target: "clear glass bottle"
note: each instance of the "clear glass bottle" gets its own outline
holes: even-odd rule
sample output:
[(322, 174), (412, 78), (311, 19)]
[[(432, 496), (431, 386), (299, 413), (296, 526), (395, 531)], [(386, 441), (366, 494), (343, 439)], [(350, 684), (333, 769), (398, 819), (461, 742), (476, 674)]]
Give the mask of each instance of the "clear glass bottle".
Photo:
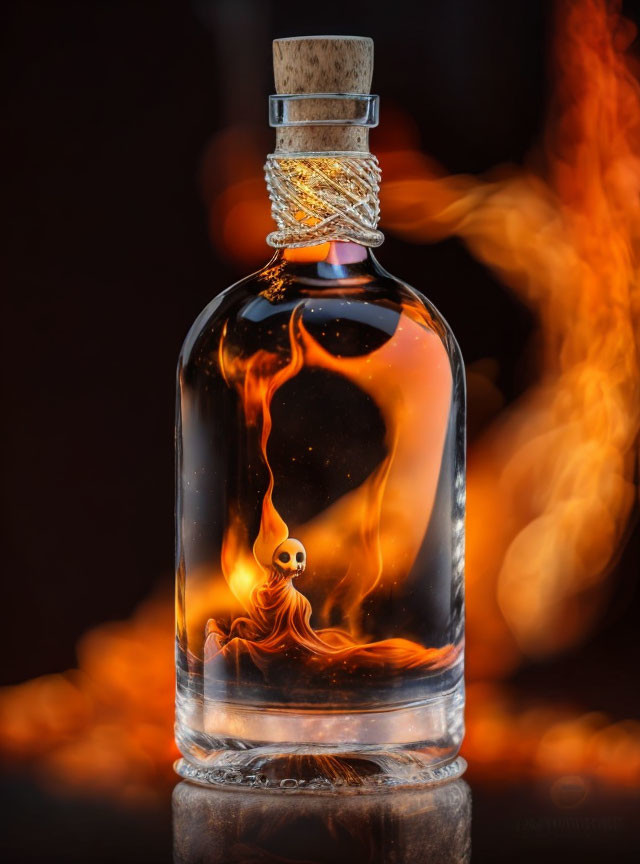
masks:
[[(177, 764), (180, 775), (199, 782), (285, 789), (338, 789), (421, 784), (460, 774), (464, 763), (457, 756), (463, 733), (465, 384), (461, 354), (449, 327), (426, 298), (381, 268), (367, 245), (347, 239), (359, 230), (370, 239), (375, 225), (353, 227), (351, 215), (329, 240), (313, 234), (321, 220), (308, 219), (304, 239), (277, 251), (264, 268), (223, 292), (206, 307), (189, 332), (179, 359), (177, 413), (177, 679), (176, 738), (184, 758)], [(312, 201), (325, 191), (347, 195), (341, 154), (286, 156), (295, 162), (295, 207), (306, 207), (308, 165), (324, 178)]]

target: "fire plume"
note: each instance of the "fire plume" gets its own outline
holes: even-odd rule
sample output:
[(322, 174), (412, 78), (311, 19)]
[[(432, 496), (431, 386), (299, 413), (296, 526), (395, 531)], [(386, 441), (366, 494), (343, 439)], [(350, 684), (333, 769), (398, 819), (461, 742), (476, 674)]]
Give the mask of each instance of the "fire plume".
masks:
[(624, 52), (634, 34), (629, 25), (601, 0), (561, 3), (556, 36), (557, 89), (539, 170), (508, 169), (483, 179), (445, 176), (431, 164), (414, 158), (410, 177), (386, 181), (383, 201), (387, 227), (412, 240), (430, 240), (456, 235), (534, 310), (539, 319), (542, 368), (538, 384), (500, 418), (471, 453), (468, 482), (468, 639), (476, 648), (469, 653), (470, 669), (484, 675), (514, 666), (520, 652), (532, 657), (548, 656), (573, 644), (584, 635), (601, 605), (607, 570), (620, 546), (636, 495), (634, 479), (640, 412), (637, 342), (640, 293), (637, 248), (640, 231), (640, 90)]
[[(215, 617), (208, 621), (204, 656), (209, 663), (221, 655), (237, 663), (243, 652), (267, 675), (270, 657), (285, 651), (291, 662), (295, 656), (315, 670), (376, 668), (436, 670), (455, 661), (461, 653), (461, 645), (428, 648), (401, 637), (372, 642), (357, 638), (363, 601), (381, 583), (385, 555), (391, 542), (404, 553), (388, 560), (399, 560), (405, 572), (394, 572), (396, 580), (405, 577), (414, 561), (433, 506), (451, 399), (452, 378), (447, 354), (437, 335), (421, 325), (428, 315), (417, 302), (402, 313), (395, 334), (383, 346), (362, 357), (338, 357), (325, 350), (303, 325), (304, 300), (291, 311), (288, 326), (289, 357), (262, 349), (247, 358), (229, 345), (227, 325), (223, 329), (218, 357), (221, 372), (228, 385), (236, 388), (241, 400), (247, 425), (259, 427), (260, 457), (268, 472), (268, 485), (263, 498), (259, 533), (253, 545), (251, 588), (236, 595), (249, 614), (233, 620), (227, 630)], [(311, 624), (312, 606), (278, 565), (274, 553), (289, 536), (289, 530), (273, 502), (275, 479), (268, 452), (274, 394), (305, 367), (324, 368), (353, 381), (376, 401), (383, 414), (387, 431), (387, 456), (365, 481), (306, 525), (297, 525), (295, 530), (312, 552), (315, 582), (327, 582), (327, 599), (323, 612), (341, 606), (353, 632), (336, 627), (315, 630)], [(248, 553), (246, 531), (241, 521), (232, 516), (223, 543), (223, 574), (232, 592), (238, 583), (237, 569), (247, 572)], [(431, 401), (426, 405), (419, 392), (425, 385), (422, 370), (428, 370)]]

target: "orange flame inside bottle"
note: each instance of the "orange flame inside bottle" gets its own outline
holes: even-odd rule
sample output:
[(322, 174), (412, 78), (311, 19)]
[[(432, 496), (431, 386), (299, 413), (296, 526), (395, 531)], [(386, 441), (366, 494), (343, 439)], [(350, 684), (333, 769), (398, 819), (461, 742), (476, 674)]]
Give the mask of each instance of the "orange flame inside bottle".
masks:
[[(210, 660), (219, 653), (237, 659), (239, 653), (246, 653), (264, 670), (272, 653), (296, 651), (306, 665), (328, 667), (339, 664), (347, 668), (436, 669), (452, 663), (460, 654), (461, 644), (429, 649), (402, 637), (366, 642), (359, 633), (363, 600), (383, 584), (398, 582), (410, 572), (429, 521), (436, 491), (451, 402), (452, 379), (448, 354), (436, 333), (426, 328), (427, 314), (418, 303), (404, 305), (395, 334), (381, 347), (362, 357), (336, 357), (324, 349), (305, 328), (302, 318), (304, 300), (294, 309), (289, 321), (289, 358), (261, 349), (248, 358), (233, 353), (224, 327), (218, 357), (220, 369), (228, 385), (235, 387), (241, 398), (246, 424), (260, 428), (260, 453), (270, 478), (263, 498), (260, 529), (249, 555), (244, 525), (233, 513), (223, 541), (222, 569), (226, 583), (250, 617), (237, 617), (226, 631), (215, 618), (208, 621), (205, 657)], [(349, 631), (333, 627), (315, 630), (311, 624), (311, 604), (281, 572), (274, 560), (274, 550), (289, 537), (289, 529), (272, 502), (275, 480), (267, 452), (272, 425), (271, 403), (276, 392), (305, 367), (321, 368), (346, 377), (374, 399), (385, 420), (387, 454), (379, 465), (362, 484), (296, 531), (314, 563), (314, 581), (326, 583), (326, 599), (319, 617), (326, 620), (332, 609), (339, 608), (350, 623)]]

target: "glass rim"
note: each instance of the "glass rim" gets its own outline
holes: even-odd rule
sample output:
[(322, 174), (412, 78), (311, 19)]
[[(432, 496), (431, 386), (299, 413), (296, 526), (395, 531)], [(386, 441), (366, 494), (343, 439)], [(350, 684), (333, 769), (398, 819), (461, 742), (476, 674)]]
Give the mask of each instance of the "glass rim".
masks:
[[(269, 126), (274, 127), (336, 126), (356, 126), (372, 128), (377, 126), (379, 121), (379, 96), (375, 94), (327, 93), (306, 93), (304, 94), (273, 94), (269, 96)], [(351, 109), (344, 112), (350, 116), (316, 119), (297, 119), (292, 115), (291, 108), (298, 103), (309, 100), (340, 102)]]

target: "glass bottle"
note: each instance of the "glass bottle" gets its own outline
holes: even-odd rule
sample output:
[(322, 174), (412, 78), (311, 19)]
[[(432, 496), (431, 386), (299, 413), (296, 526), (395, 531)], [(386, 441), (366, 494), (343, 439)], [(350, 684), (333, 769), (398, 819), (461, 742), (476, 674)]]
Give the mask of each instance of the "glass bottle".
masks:
[[(377, 230), (377, 167), (361, 144), (367, 127), (376, 123), (375, 97), (364, 94), (373, 43), (350, 36), (275, 42), (289, 88), (293, 74), (284, 61), (294, 52), (299, 76), (293, 85), (310, 96), (272, 96), (272, 124), (278, 128), (278, 146), (267, 164), (267, 179), (278, 228), (269, 240), (280, 248), (261, 270), (221, 293), (202, 312), (187, 335), (179, 360), (176, 437), (177, 527), (176, 738), (183, 756), (176, 768), (183, 777), (203, 783), (285, 789), (338, 789), (420, 785), (460, 774), (465, 764), (457, 756), (463, 733), (465, 383), (461, 353), (447, 324), (427, 299), (381, 267), (370, 250), (383, 239)], [(355, 98), (350, 97), (344, 72), (363, 69)], [(316, 57), (305, 68), (305, 51)]]

